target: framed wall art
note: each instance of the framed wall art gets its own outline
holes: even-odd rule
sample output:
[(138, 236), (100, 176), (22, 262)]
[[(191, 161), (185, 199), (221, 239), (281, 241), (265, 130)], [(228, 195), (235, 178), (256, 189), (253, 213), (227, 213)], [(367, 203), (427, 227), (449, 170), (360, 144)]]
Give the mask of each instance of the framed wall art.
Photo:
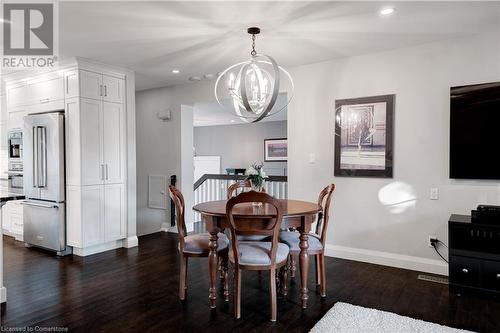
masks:
[(335, 139), (334, 176), (382, 177), (391, 178), (393, 174), (393, 119), (395, 95), (382, 95), (369, 97), (335, 100)]
[(276, 139), (264, 139), (264, 162), (287, 162), (287, 138), (280, 138)]

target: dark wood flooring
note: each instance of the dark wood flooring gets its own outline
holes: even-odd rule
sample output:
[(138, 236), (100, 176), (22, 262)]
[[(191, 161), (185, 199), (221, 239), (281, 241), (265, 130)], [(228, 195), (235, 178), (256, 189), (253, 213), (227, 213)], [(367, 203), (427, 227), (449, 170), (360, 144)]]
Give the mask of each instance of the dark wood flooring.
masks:
[(278, 305), (278, 322), (269, 323), (268, 276), (263, 273), (261, 277), (255, 272), (243, 272), (242, 317), (239, 321), (232, 317), (232, 302), (226, 303), (219, 297), (217, 310), (211, 311), (208, 306), (207, 259), (194, 259), (189, 262), (188, 300), (182, 304), (178, 299), (178, 257), (176, 251), (176, 234), (158, 233), (139, 238), (139, 248), (116, 250), (84, 258), (68, 257), (61, 259), (42, 251), (29, 249), (8, 237), (4, 237), (5, 283), (8, 289), (8, 303), (1, 308), (1, 324), (5, 327), (39, 326), (44, 327), (58, 326), (67, 327), (72, 332), (306, 332), (338, 301), (374, 308), (454, 327), (484, 332), (500, 332), (500, 302), (471, 296), (457, 296), (449, 293), (446, 285), (417, 280), (417, 272), (333, 258), (326, 258), (328, 289), (328, 295), (324, 300), (315, 292), (314, 275), (310, 275), (310, 297), (308, 310), (301, 311), (298, 284), (291, 285), (288, 297), (280, 299)]

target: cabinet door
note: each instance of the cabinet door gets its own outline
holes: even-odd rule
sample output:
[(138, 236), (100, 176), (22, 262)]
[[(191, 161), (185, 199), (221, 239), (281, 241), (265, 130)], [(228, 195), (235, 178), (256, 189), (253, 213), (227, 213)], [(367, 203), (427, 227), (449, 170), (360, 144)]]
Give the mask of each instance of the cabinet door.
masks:
[(107, 75), (103, 75), (103, 97), (104, 101), (118, 103), (123, 103), (125, 99), (124, 96), (124, 84), (125, 80)]
[(82, 229), (83, 247), (95, 245), (104, 242), (104, 185), (98, 185), (96, 186), (85, 186), (81, 187), (81, 215)]
[(64, 99), (64, 82), (63, 77), (58, 77), (47, 80), (39, 80), (28, 85), (28, 89), (30, 98), (30, 103), (33, 104), (48, 103), (52, 101)]
[(111, 103), (103, 102), (103, 121), (102, 125), (103, 131), (103, 151), (105, 170), (104, 169), (105, 175), (104, 174), (105, 183), (125, 183), (125, 137), (124, 133), (125, 129), (125, 115), (124, 108), (122, 104)]
[(24, 119), (24, 117), (28, 114), (28, 110), (26, 109), (19, 109), (21, 110), (16, 110), (16, 112), (9, 112), (8, 117), (8, 128), (9, 130), (16, 129), (23, 129)]
[(64, 73), (64, 97), (67, 98), (71, 98), (79, 96), (79, 74), (78, 70), (73, 70)]
[(11, 205), (7, 204), (1, 209), (2, 219), (2, 225), (3, 231), (11, 232), (10, 231), (11, 227), (10, 212), (10, 206)]
[(26, 105), (28, 101), (29, 98), (28, 93), (28, 87), (26, 83), (19, 83), (21, 84), (10, 85), (6, 87), (6, 91), (7, 105), (8, 107), (12, 107), (22, 105)]
[(104, 210), (105, 240), (106, 242), (125, 238), (126, 234), (125, 203), (125, 186), (121, 184), (104, 185)]
[[(104, 179), (104, 174), (102, 144), (102, 102), (89, 99), (81, 99), (80, 104), (80, 115), (81, 163), (82, 185), (91, 185), (102, 184)], [(69, 145), (66, 149), (73, 149)]]
[(98, 100), (102, 100), (102, 74), (92, 72), (83, 70), (80, 70), (80, 96), (85, 98), (89, 98)]

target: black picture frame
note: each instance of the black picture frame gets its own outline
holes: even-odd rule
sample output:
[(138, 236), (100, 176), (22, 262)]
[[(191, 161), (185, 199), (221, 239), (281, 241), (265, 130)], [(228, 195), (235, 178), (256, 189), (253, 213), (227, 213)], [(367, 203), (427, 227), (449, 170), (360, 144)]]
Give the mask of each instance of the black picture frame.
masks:
[[(366, 177), (389, 178), (393, 178), (393, 125), (395, 98), (395, 94), (356, 98), (340, 99), (335, 101), (335, 124), (334, 155), (334, 176), (349, 177)], [(358, 135), (357, 145), (357, 152), (354, 153), (355, 148), (351, 148), (353, 159), (358, 158), (358, 162), (363, 158), (367, 159), (370, 157), (361, 157), (362, 149), (371, 150), (365, 155), (373, 154), (372, 158), (380, 164), (381, 156), (381, 145), (374, 144), (376, 130), (376, 126), (382, 127), (381, 123), (375, 124), (374, 116), (376, 104), (378, 109), (382, 107), (379, 103), (385, 103), (385, 143), (382, 148), (384, 152), (383, 157), (384, 165), (369, 165), (341, 163), (342, 155), (342, 148), (347, 155), (350, 146), (356, 146), (356, 143), (350, 137), (349, 131), (353, 132), (352, 127), (356, 129), (358, 134), (352, 136)], [(343, 118), (342, 111), (346, 106), (354, 106), (348, 112), (356, 112), (352, 110), (357, 108), (365, 113), (361, 115), (362, 120), (365, 125), (365, 131), (358, 130), (356, 126), (342, 126), (341, 123)], [(362, 132), (368, 134), (361, 144)], [(357, 121), (359, 114), (353, 120)], [(344, 140), (344, 145), (342, 146), (342, 140)], [(381, 141), (379, 135), (378, 141)], [(367, 119), (371, 117), (371, 121)], [(352, 121), (351, 117), (348, 121)], [(369, 148), (361, 148), (364, 146)]]
[(275, 143), (283, 143), (283, 140), (286, 145), (286, 150), (287, 148), (287, 138), (275, 138), (271, 139), (264, 139), (264, 162), (287, 162), (288, 156), (287, 152), (286, 151), (286, 156), (283, 158), (282, 156), (278, 157), (274, 157), (270, 156), (268, 149), (270, 144)]

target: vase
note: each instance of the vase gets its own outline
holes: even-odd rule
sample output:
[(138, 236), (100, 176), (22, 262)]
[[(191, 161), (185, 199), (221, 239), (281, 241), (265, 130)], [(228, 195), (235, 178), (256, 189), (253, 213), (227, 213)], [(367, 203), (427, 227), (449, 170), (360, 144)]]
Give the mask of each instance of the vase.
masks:
[[(264, 182), (262, 181), (263, 182), (259, 185), (255, 185), (253, 182), (249, 182), (251, 183), (251, 187), (253, 191), (258, 192), (263, 192), (264, 190)], [(252, 206), (257, 207), (261, 207), (263, 206), (262, 202), (254, 202), (253, 201)]]

